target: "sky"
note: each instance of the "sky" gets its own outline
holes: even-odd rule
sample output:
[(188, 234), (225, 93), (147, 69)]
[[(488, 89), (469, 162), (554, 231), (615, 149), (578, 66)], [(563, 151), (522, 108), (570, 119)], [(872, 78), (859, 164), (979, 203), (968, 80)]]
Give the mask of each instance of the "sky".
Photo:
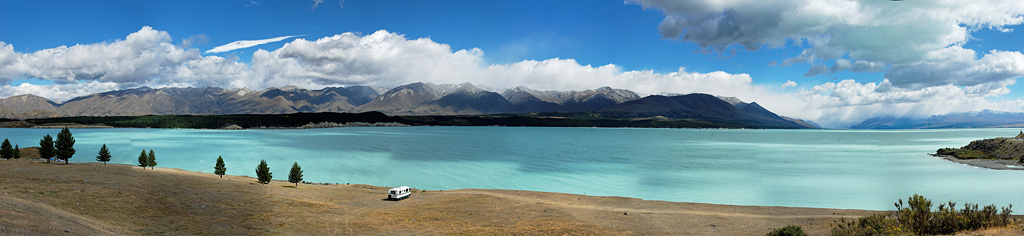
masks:
[(631, 90), (643, 95), (705, 93), (756, 102), (780, 115), (810, 120), (831, 128), (845, 128), (870, 118), (887, 116), (915, 118), (987, 109), (1014, 112), (1024, 111), (1024, 84), (1016, 83), (1024, 74), (1024, 1), (882, 0), (592, 0), (537, 1), (306, 0), (183, 1), (0, 1), (0, 98), (29, 93), (60, 101), (98, 92), (139, 87), (215, 87), (261, 89), (294, 85), (310, 89), (361, 85), (391, 87), (415, 82), (470, 83), (497, 91), (522, 85), (536, 90), (584, 90), (605, 86)]

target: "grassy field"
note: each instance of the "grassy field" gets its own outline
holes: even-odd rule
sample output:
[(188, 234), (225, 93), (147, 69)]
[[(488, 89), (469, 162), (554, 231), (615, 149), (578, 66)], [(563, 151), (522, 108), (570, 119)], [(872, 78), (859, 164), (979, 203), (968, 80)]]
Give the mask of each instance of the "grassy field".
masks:
[[(487, 190), (415, 191), (411, 198), (401, 201), (385, 201), (387, 188), (363, 185), (292, 184), (278, 180), (265, 185), (248, 176), (223, 176), (165, 168), (150, 170), (128, 165), (95, 163), (47, 164), (40, 159), (0, 161), (0, 234), (38, 235), (43, 234), (95, 235), (124, 234), (197, 235), (382, 235), (387, 234), (452, 235), (761, 235), (785, 225), (799, 225), (813, 235), (825, 235), (836, 221), (877, 213), (872, 211), (774, 207), (734, 206), (642, 200), (638, 199), (508, 190)], [(1020, 232), (1018, 228), (996, 232)]]

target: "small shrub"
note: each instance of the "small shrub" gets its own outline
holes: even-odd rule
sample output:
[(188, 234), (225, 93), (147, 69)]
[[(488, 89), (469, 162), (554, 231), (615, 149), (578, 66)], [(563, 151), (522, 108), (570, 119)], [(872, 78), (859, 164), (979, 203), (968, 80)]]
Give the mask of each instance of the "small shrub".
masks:
[(779, 228), (772, 231), (766, 234), (766, 236), (807, 236), (807, 234), (801, 229), (803, 228), (799, 226), (789, 225), (782, 228)]

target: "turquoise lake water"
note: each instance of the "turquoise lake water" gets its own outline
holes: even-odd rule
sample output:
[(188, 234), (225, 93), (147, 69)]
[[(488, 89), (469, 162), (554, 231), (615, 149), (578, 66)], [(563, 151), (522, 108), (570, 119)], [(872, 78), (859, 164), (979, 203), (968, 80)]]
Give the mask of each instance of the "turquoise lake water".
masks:
[[(896, 200), (918, 193), (938, 202), (952, 201), (1004, 205), (1011, 203), (1024, 204), (1024, 171), (982, 169), (950, 162), (927, 155), (941, 147), (959, 147), (977, 139), (1017, 135), (1018, 129), (888, 130), (729, 130), (474, 127), (356, 127), (346, 128), (287, 130), (97, 129), (73, 129), (77, 152), (71, 162), (92, 162), (101, 144), (105, 143), (114, 155), (112, 163), (135, 164), (141, 149), (154, 149), (160, 166), (212, 173), (217, 155), (223, 155), (230, 175), (254, 176), (254, 170), (261, 159), (266, 159), (276, 179), (285, 179), (293, 161), (302, 166), (307, 182), (356, 183), (386, 186), (406, 185), (421, 189), (440, 190), (468, 188), (515, 189), (595, 195), (611, 195), (656, 200), (744, 205), (812, 207), (890, 210)], [(57, 136), (56, 129), (0, 129), (0, 136), (22, 146), (36, 146), (43, 135)]]

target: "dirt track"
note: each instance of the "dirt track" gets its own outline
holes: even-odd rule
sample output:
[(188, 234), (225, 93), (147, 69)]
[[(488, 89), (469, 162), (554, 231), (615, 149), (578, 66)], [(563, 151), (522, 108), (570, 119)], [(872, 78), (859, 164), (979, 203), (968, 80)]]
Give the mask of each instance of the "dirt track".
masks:
[(599, 197), (569, 194), (506, 190), (488, 190), (472, 189), (445, 191), (415, 191), (410, 199), (396, 202), (383, 200), (386, 188), (363, 185), (335, 185), (301, 184), (297, 187), (279, 180), (265, 186), (248, 177), (226, 176), (222, 179), (212, 174), (161, 168), (151, 170), (125, 165), (104, 165), (97, 163), (48, 164), (24, 160), (16, 161), (0, 161), (0, 225), (0, 234), (58, 234), (86, 235), (109, 234), (300, 235), (372, 235), (395, 234), (440, 235), (491, 235), (496, 234), (537, 235), (763, 235), (772, 229), (790, 224), (799, 225), (813, 235), (825, 235), (834, 221), (875, 213), (871, 211), (773, 207), (735, 206), (657, 201), (618, 197)]

